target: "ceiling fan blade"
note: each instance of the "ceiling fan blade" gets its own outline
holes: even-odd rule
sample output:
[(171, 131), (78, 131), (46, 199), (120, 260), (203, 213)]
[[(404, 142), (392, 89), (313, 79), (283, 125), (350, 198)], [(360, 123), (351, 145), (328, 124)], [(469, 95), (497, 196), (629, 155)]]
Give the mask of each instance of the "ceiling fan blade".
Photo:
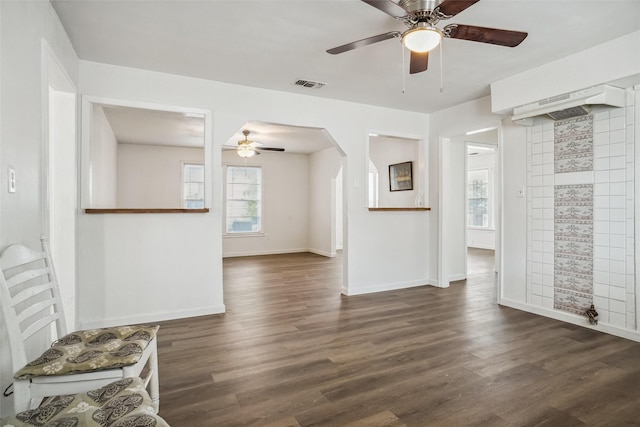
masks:
[(517, 47), (529, 34), (524, 32), (474, 26), (455, 24), (451, 24), (444, 27), (443, 32), (446, 37), (492, 44), (509, 47)]
[(401, 7), (396, 3), (390, 0), (362, 0), (362, 1), (395, 18), (399, 17), (403, 17), (407, 15), (407, 11)]
[(433, 10), (435, 12), (446, 17), (446, 18), (450, 18), (465, 10), (480, 0), (446, 0)]
[(422, 72), (427, 70), (428, 64), (429, 52), (425, 52), (421, 53), (411, 51), (410, 58), (410, 74), (414, 74)]
[(401, 33), (397, 31), (393, 31), (353, 42), (340, 46), (327, 50), (327, 53), (332, 54), (338, 54), (349, 51), (354, 49), (390, 39), (400, 37)]
[(283, 148), (265, 147), (255, 147), (255, 150), (258, 151), (270, 151), (283, 152), (286, 150)]

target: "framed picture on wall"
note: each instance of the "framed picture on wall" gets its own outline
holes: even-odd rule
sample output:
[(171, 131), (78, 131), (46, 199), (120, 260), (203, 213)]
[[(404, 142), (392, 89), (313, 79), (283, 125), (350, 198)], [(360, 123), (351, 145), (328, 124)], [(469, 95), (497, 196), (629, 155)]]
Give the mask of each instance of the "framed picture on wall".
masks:
[(400, 191), (413, 190), (412, 175), (412, 161), (389, 165), (389, 171), (390, 191)]

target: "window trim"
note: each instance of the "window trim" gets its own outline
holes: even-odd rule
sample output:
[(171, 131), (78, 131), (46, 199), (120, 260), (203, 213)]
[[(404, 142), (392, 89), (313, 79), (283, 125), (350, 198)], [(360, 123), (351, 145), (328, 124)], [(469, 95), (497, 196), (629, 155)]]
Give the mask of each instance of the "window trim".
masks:
[[(183, 209), (202, 209), (206, 207), (206, 170), (204, 162), (189, 161), (181, 160), (181, 182), (182, 186), (181, 191), (181, 200)], [(189, 165), (202, 166), (203, 180), (203, 190), (202, 207), (198, 208), (190, 208), (186, 207), (186, 203), (185, 186), (185, 166)]]
[[(257, 164), (250, 165), (246, 164), (230, 163), (226, 164), (223, 164), (223, 210), (222, 233), (223, 237), (228, 238), (264, 237), (266, 236), (265, 230), (264, 211), (264, 166)], [(258, 168), (261, 172), (261, 181), (260, 190), (261, 194), (260, 207), (260, 217), (261, 231), (252, 232), (229, 232), (227, 229), (227, 205), (228, 201), (227, 197), (228, 179), (228, 167), (250, 168)]]
[[(495, 186), (494, 177), (494, 167), (480, 167), (478, 168), (467, 168), (465, 182), (466, 182), (465, 193), (465, 202), (466, 208), (465, 225), (468, 230), (495, 231), (495, 203), (494, 184)], [(469, 209), (469, 199), (468, 195), (469, 181), (469, 172), (477, 171), (481, 171), (486, 169), (487, 173), (487, 202), (488, 226), (479, 226), (469, 225), (468, 221)]]

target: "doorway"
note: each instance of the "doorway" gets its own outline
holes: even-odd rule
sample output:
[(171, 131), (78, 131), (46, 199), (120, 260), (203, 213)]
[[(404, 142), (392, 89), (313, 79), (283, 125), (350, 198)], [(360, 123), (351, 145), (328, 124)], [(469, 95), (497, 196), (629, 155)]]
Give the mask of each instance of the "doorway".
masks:
[[(272, 259), (276, 263), (297, 260), (307, 262), (299, 254), (310, 253), (312, 258), (319, 256), (333, 259), (325, 262), (339, 264), (342, 277), (334, 291), (345, 292), (346, 284), (346, 268), (342, 268), (347, 259), (341, 253), (347, 250), (345, 208), (346, 204), (344, 187), (347, 170), (344, 161), (345, 155), (326, 129), (321, 128), (255, 121), (247, 121), (222, 145), (223, 265), (225, 281), (225, 300), (234, 293), (229, 289), (235, 269), (254, 268), (264, 260)], [(259, 216), (260, 220), (251, 228), (233, 228), (234, 222), (252, 216)], [(246, 157), (238, 148), (244, 144), (245, 132), (249, 135), (248, 143), (257, 151)], [(236, 179), (233, 173), (243, 174), (247, 172), (254, 175), (260, 179)], [(252, 192), (235, 190), (247, 184), (251, 185)], [(250, 205), (245, 200), (248, 194), (257, 201)], [(256, 275), (255, 280), (264, 280), (267, 287), (267, 278)], [(257, 207), (249, 212), (248, 206)], [(242, 201), (237, 195), (242, 193)]]
[(466, 272), (467, 277), (482, 274), (493, 273), (495, 269), (495, 253), (496, 231), (495, 227), (496, 197), (495, 184), (496, 152), (497, 146), (492, 143), (493, 139), (497, 144), (497, 133), (494, 131), (479, 135), (478, 139), (473, 135), (465, 142), (466, 146), (466, 244), (467, 251)]
[[(439, 238), (438, 243), (438, 287), (448, 287), (450, 282), (470, 279), (477, 273), (486, 276), (488, 270), (491, 276), (489, 283), (494, 289), (495, 295), (499, 295), (500, 279), (499, 271), (500, 261), (500, 236), (502, 187), (500, 177), (500, 128), (498, 124), (490, 128), (445, 136), (441, 136), (439, 148), (439, 199), (440, 211), (438, 217)], [(491, 166), (482, 165), (478, 159), (468, 160), (479, 155), (480, 151), (486, 154), (484, 161), (491, 161)], [(470, 200), (469, 193), (473, 193), (474, 184), (478, 193), (475, 198), (484, 200)], [(491, 175), (491, 185), (489, 185), (489, 175)], [(491, 204), (489, 200), (489, 192), (491, 192)], [(470, 155), (470, 146), (473, 153), (479, 153)], [(478, 175), (487, 178), (480, 179)]]

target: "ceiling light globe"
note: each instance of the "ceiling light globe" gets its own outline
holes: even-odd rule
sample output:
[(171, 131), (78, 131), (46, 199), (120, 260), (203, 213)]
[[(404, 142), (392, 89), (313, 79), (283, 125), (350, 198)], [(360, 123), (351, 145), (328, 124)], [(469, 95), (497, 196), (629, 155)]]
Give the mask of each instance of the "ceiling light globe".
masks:
[(237, 152), (240, 157), (244, 158), (248, 158), (254, 156), (256, 152), (252, 149), (249, 147), (238, 147)]
[(402, 41), (405, 47), (414, 52), (423, 53), (431, 50), (438, 46), (442, 39), (442, 33), (437, 28), (428, 26), (426, 27), (422, 26), (408, 30), (402, 35)]

